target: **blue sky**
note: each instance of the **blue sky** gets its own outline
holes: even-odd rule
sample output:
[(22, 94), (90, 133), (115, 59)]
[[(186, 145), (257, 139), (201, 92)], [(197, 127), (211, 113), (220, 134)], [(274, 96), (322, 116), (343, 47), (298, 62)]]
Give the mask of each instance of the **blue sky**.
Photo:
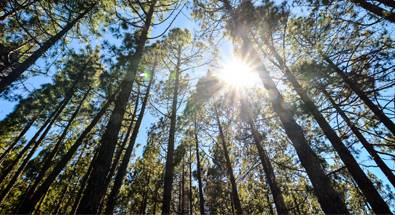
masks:
[[(146, 132), (147, 128), (151, 125), (151, 123), (156, 121), (157, 119), (147, 111), (143, 121), (141, 127), (137, 140), (137, 143), (141, 145), (140, 147), (135, 150), (136, 155), (141, 154), (142, 148), (145, 145), (147, 136)], [(186, 28), (193, 32), (198, 29), (198, 25), (190, 19), (189, 14), (190, 10), (184, 8), (183, 12), (178, 15), (177, 20), (173, 23), (172, 27)], [(37, 88), (42, 84), (47, 83), (51, 81), (51, 77), (47, 76), (39, 75), (40, 76), (30, 77), (24, 84), (31, 90)], [(11, 102), (0, 98), (0, 120), (13, 110), (17, 102)], [(232, 51), (232, 46), (230, 42), (225, 39), (224, 38), (220, 44), (220, 58), (225, 59), (230, 58)], [(152, 36), (160, 35), (167, 27), (171, 20), (169, 20), (161, 25), (153, 27)], [(205, 74), (207, 69), (205, 66), (201, 68), (197, 69), (191, 73), (194, 76), (198, 77)], [(376, 168), (370, 168), (370, 170), (376, 174), (381, 180), (387, 181), (382, 173)], [(72, 49), (80, 49), (80, 44), (76, 41), (74, 41), (68, 46)], [(363, 152), (358, 160), (366, 160), (366, 152)], [(34, 133), (36, 129), (31, 129), (28, 133), (27, 138), (31, 137)], [(44, 67), (44, 63), (41, 59), (36, 63), (40, 67)], [(395, 168), (393, 162), (388, 162), (390, 168)], [(52, 68), (50, 74), (55, 73), (54, 68)], [(28, 94), (22, 94), (26, 96)]]

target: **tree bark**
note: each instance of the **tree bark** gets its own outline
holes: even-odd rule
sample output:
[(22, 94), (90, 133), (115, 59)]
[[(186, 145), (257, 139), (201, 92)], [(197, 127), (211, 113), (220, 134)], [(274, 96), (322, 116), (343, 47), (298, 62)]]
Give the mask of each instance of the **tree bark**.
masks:
[(70, 161), (74, 154), (82, 143), (85, 138), (91, 131), (96, 125), (105, 113), (110, 105), (114, 99), (115, 95), (114, 93), (102, 107), (91, 122), (85, 129), (68, 151), (61, 159), (43, 182), (37, 189), (32, 196), (27, 199), (21, 206), (18, 212), (20, 214), (27, 214), (32, 213), (36, 204), (43, 198), (46, 193), (51, 185), (55, 180), (60, 173), (66, 166), (69, 161)]
[[(118, 164), (121, 159), (122, 154), (126, 145), (127, 144), (130, 137), (130, 134), (133, 128), (133, 126), (137, 112), (138, 107), (139, 103), (140, 91), (138, 91), (138, 93), (136, 97), (135, 104), (134, 108), (133, 113), (130, 119), (131, 120), (129, 124), (128, 128), (121, 145), (117, 148), (119, 148), (116, 154), (110, 170), (107, 176), (106, 181), (106, 191), (108, 187), (117, 167), (118, 167)], [(99, 208), (99, 214), (101, 214), (101, 212), (104, 208), (104, 197), (101, 201), (101, 204)]]
[(170, 214), (171, 200), (174, 167), (173, 161), (176, 128), (177, 113), (178, 97), (179, 84), (180, 72), (181, 51), (182, 50), (178, 49), (176, 66), (175, 73), (175, 79), (173, 93), (170, 122), (169, 136), (168, 141), (166, 159), (164, 178), (164, 187), (162, 203), (162, 215)]
[(185, 213), (185, 171), (184, 166), (185, 168), (184, 157), (182, 163), (182, 165), (181, 178), (179, 187), (179, 209), (178, 213), (182, 215), (186, 214)]
[(215, 117), (217, 122), (220, 137), (221, 141), (220, 141), (222, 146), (225, 158), (227, 172), (231, 185), (231, 195), (233, 204), (236, 211), (236, 214), (243, 214), (243, 212), (240, 201), (236, 182), (233, 172), (232, 166), (229, 155), (227, 147), (227, 143), (225, 137), (219, 117), (219, 116), (216, 104), (214, 104)]
[(149, 96), (153, 81), (155, 66), (154, 67), (149, 83), (147, 87), (146, 94), (142, 103), (141, 108), (130, 139), (129, 142), (128, 146), (124, 154), (124, 156), (121, 163), (119, 167), (115, 178), (113, 187), (108, 197), (106, 207), (105, 214), (112, 214), (115, 207), (117, 197), (127, 171), (127, 168), (131, 155), (137, 137), (144, 115)]
[(42, 44), (43, 45), (24, 61), (16, 66), (6, 77), (1, 80), (0, 81), (0, 93), (4, 92), (8, 86), (12, 84), (14, 82), (31, 66), (47, 51), (58, 41), (77, 23), (89, 12), (93, 9), (96, 4), (95, 4), (87, 8), (83, 13), (79, 14), (76, 18), (65, 26), (62, 30)]
[(199, 202), (200, 214), (203, 215), (205, 214), (205, 210), (204, 206), (205, 204), (203, 192), (203, 186), (201, 178), (201, 169), (200, 160), (199, 147), (199, 143), (197, 126), (196, 117), (194, 120), (194, 128), (195, 146), (196, 153), (197, 177), (198, 181), (199, 197)]
[(373, 159), (377, 165), (381, 170), (393, 186), (395, 187), (395, 176), (392, 171), (386, 164), (378, 154), (375, 150), (374, 148), (367, 140), (359, 130), (351, 121), (344, 112), (334, 100), (329, 93), (323, 86), (320, 86), (321, 91), (330, 102), (332, 105), (350, 128), (359, 141), (360, 141), (363, 146)]
[(192, 197), (193, 199), (192, 193), (193, 195), (192, 190), (192, 145), (190, 145), (189, 167), (189, 215), (192, 215), (193, 213), (193, 201)]

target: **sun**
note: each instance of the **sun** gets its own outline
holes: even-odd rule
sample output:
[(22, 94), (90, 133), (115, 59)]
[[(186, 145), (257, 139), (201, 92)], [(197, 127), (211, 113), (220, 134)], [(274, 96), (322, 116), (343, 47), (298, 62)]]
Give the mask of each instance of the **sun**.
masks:
[(218, 71), (216, 75), (218, 79), (222, 81), (227, 85), (234, 88), (250, 88), (256, 86), (259, 82), (259, 78), (258, 74), (254, 71), (253, 67), (246, 62), (240, 59), (236, 58), (233, 59), (229, 61), (225, 62), (224, 62), (220, 69)]

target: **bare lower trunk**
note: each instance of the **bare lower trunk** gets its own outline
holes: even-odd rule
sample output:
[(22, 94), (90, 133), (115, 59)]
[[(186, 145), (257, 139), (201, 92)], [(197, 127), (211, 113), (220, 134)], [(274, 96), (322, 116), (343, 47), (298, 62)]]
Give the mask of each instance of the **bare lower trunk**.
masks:
[(76, 211), (78, 207), (84, 190), (86, 186), (86, 183), (92, 171), (93, 166), (95, 162), (97, 156), (97, 152), (96, 152), (90, 163), (88, 168), (86, 172), (82, 178), (80, 182), (80, 187), (78, 190), (77, 194), (76, 194), (74, 202), (71, 209), (70, 214), (76, 214)]
[(280, 188), (277, 183), (276, 178), (270, 159), (267, 154), (266, 150), (262, 147), (261, 143), (262, 143), (263, 139), (262, 135), (258, 132), (252, 122), (250, 122), (250, 127), (254, 140), (254, 142), (258, 150), (258, 153), (265, 173), (266, 181), (269, 186), (272, 193), (277, 212), (279, 214), (289, 214), (289, 212), (285, 204), (285, 202)]
[[(106, 190), (109, 185), (110, 182), (121, 159), (121, 156), (130, 138), (130, 135), (132, 131), (136, 116), (139, 103), (140, 91), (139, 89), (135, 100), (135, 104), (132, 116), (131, 115), (130, 122), (128, 128), (121, 145), (117, 148), (119, 148), (116, 154), (110, 170), (109, 173), (106, 178)], [(105, 203), (104, 197), (101, 202), (101, 207), (100, 205), (99, 214), (104, 208), (104, 201)]]
[(203, 193), (203, 186), (201, 178), (201, 169), (200, 160), (199, 147), (199, 143), (197, 125), (196, 120), (195, 118), (194, 127), (195, 146), (196, 154), (196, 162), (198, 184), (199, 194), (199, 204), (200, 214), (203, 215), (205, 214), (205, 210), (204, 205), (205, 205)]
[(220, 140), (223, 149), (226, 165), (227, 172), (231, 186), (231, 195), (233, 204), (237, 214), (243, 214), (243, 212), (240, 201), (236, 182), (233, 172), (232, 165), (230, 159), (228, 150), (227, 145), (227, 143), (222, 127), (219, 117), (218, 111), (215, 103), (214, 105), (215, 115), (219, 131), (219, 136), (220, 134), (221, 142)]

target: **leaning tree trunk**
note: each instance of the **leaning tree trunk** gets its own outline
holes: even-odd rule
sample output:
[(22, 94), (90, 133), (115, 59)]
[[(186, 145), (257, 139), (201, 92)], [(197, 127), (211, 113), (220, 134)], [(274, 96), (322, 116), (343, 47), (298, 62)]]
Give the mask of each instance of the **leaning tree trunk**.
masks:
[[(287, 109), (287, 105), (284, 101), (272, 78), (270, 76), (264, 64), (257, 58), (258, 54), (252, 47), (253, 47), (247, 36), (247, 32), (243, 31), (238, 36), (243, 42), (249, 56), (256, 56), (252, 60), (256, 67), (265, 88), (269, 92), (270, 98), (269, 97), (273, 110), (279, 117), (285, 131), (292, 143), (295, 149), (302, 166), (304, 167), (312, 183), (314, 190), (314, 192), (324, 212), (328, 214), (347, 214), (348, 212), (347, 208), (340, 195), (334, 190), (329, 177), (325, 174), (324, 170), (320, 164), (321, 163), (317, 155), (308, 144), (306, 138), (305, 138), (303, 129), (298, 125), (291, 110)], [(230, 14), (233, 14), (233, 9), (228, 0), (223, 0), (225, 10)]]
[(363, 146), (373, 159), (377, 165), (381, 170), (393, 186), (395, 187), (395, 176), (392, 171), (382, 159), (375, 150), (374, 148), (367, 140), (359, 130), (351, 121), (344, 112), (334, 100), (326, 89), (322, 86), (320, 86), (321, 91), (330, 102), (332, 105), (350, 128), (354, 134), (361, 143)]
[(201, 178), (201, 169), (200, 160), (199, 147), (199, 143), (197, 127), (196, 119), (194, 119), (194, 131), (195, 143), (196, 157), (197, 175), (196, 175), (198, 180), (199, 198), (199, 202), (200, 214), (203, 215), (205, 214), (205, 210), (204, 205), (205, 205), (204, 201), (203, 190), (203, 186)]
[(263, 143), (264, 138), (261, 133), (259, 133), (255, 126), (252, 116), (252, 112), (250, 108), (250, 104), (248, 103), (247, 98), (241, 98), (241, 110), (243, 110), (241, 118), (245, 118), (245, 120), (249, 126), (249, 128), (252, 134), (253, 140), (254, 138), (254, 143), (258, 151), (259, 158), (260, 158), (263, 169), (265, 173), (266, 181), (269, 186), (273, 196), (274, 201), (278, 214), (290, 214), (287, 208), (280, 188), (276, 181), (276, 177), (269, 157), (266, 151), (262, 146), (262, 141)]
[(21, 63), (19, 64), (13, 69), (11, 71), (6, 77), (1, 80), (0, 81), (0, 93), (1, 93), (10, 85), (14, 82), (31, 66), (47, 51), (57, 42), (75, 25), (88, 13), (93, 10), (93, 9), (96, 4), (94, 4), (86, 9), (83, 13), (79, 14), (76, 18), (65, 26), (62, 30), (42, 44), (39, 49), (34, 52), (34, 53)]
[[(383, 18), (390, 22), (395, 23), (395, 13), (392, 12), (384, 9), (380, 7), (368, 2), (364, 0), (350, 0), (354, 3), (360, 6), (366, 10), (380, 17), (381, 18)], [(387, 4), (387, 6), (392, 5), (393, 8), (394, 4), (392, 1), (391, 3)], [(390, 2), (388, 1), (381, 0), (379, 1), (386, 2)]]
[(114, 99), (116, 94), (114, 92), (96, 115), (91, 122), (85, 129), (68, 151), (61, 159), (56, 165), (43, 182), (37, 189), (31, 197), (28, 196), (26, 201), (22, 204), (18, 212), (20, 214), (25, 214), (32, 213), (36, 205), (44, 196), (47, 192), (49, 188), (56, 178), (66, 166), (73, 156), (86, 137), (96, 125), (102, 117), (106, 112), (108, 108)]
[(341, 140), (336, 133), (331, 127), (306, 92), (298, 82), (296, 78), (291, 71), (286, 65), (284, 61), (271, 44), (265, 38), (265, 43), (278, 62), (285, 75), (287, 79), (293, 86), (298, 95), (300, 96), (303, 102), (303, 107), (310, 112), (332, 145), (347, 168), (353, 178), (369, 203), (372, 207), (373, 211), (380, 214), (390, 214), (391, 212), (388, 206), (377, 190), (372, 182), (363, 171), (347, 147), (343, 144)]
[[(133, 128), (134, 123), (137, 112), (137, 110), (139, 103), (139, 98), (140, 94), (138, 90), (138, 93), (136, 97), (135, 104), (132, 116), (130, 118), (130, 122), (128, 126), (127, 132), (123, 138), (121, 145), (119, 146), (115, 156), (113, 160), (114, 160), (111, 166), (111, 168), (107, 176), (106, 181), (106, 191), (108, 187), (113, 176), (115, 172), (124, 150), (125, 146), (127, 145), (128, 141), (130, 138), (130, 134)], [(105, 199), (103, 198), (100, 205), (98, 213), (101, 214), (103, 209), (104, 209), (104, 205)]]
[(395, 1), (391, 0), (376, 0), (379, 2), (385, 5), (385, 6), (392, 7), (394, 10), (395, 8)]
[(366, 94), (358, 85), (358, 84), (353, 81), (327, 56), (320, 51), (319, 51), (322, 58), (328, 63), (329, 67), (335, 71), (343, 80), (358, 96), (364, 103), (385, 126), (391, 131), (394, 136), (395, 134), (395, 125), (391, 119), (385, 115), (385, 113), (376, 105), (372, 102)]
[(86, 172), (82, 178), (81, 177), (80, 187), (75, 197), (75, 199), (71, 209), (70, 214), (76, 214), (76, 211), (78, 207), (84, 190), (86, 186), (87, 181), (90, 175), (98, 153), (96, 152), (93, 157), (90, 163)]
[(60, 108), (56, 113), (46, 128), (43, 133), (37, 141), (34, 141), (33, 146), (30, 150), (29, 152), (22, 163), (11, 178), (8, 183), (2, 191), (1, 190), (0, 197), (0, 204), (8, 194), (9, 193), (11, 189), (17, 181), (19, 177), (23, 172), (31, 158), (33, 156), (36, 151), (38, 147), (44, 139), (50, 130), (52, 126), (58, 118), (59, 116), (67, 105), (71, 98), (74, 92), (74, 90), (72, 90), (65, 98), (63, 103)]
[(4, 160), (4, 159), (13, 148), (18, 144), (21, 139), (31, 127), (38, 118), (41, 112), (39, 112), (26, 124), (24, 128), (19, 134), (17, 137), (7, 148), (2, 154), (0, 157), (0, 166)]
[(170, 214), (171, 200), (172, 189), (174, 165), (173, 160), (174, 152), (174, 148), (176, 128), (177, 112), (178, 98), (179, 82), (180, 74), (181, 52), (180, 47), (177, 52), (177, 61), (175, 71), (175, 80), (174, 85), (171, 111), (170, 124), (168, 143), (167, 147), (166, 160), (164, 178), (164, 187), (162, 203), (162, 215)]
[(127, 168), (135, 142), (136, 141), (140, 126), (143, 119), (150, 92), (153, 81), (155, 67), (154, 66), (149, 83), (147, 87), (145, 96), (141, 106), (140, 112), (139, 114), (136, 122), (127, 148), (124, 154), (124, 156), (116, 174), (113, 187), (108, 197), (105, 212), (105, 214), (112, 214), (115, 207), (117, 197), (120, 189), (122, 185), (123, 180), (127, 172)]
[[(112, 164), (109, 172), (106, 178), (106, 191), (108, 187), (113, 176), (115, 172), (124, 150), (125, 146), (127, 145), (128, 141), (130, 138), (130, 134), (132, 131), (137, 112), (138, 107), (139, 103), (140, 92), (138, 89), (138, 92), (136, 96), (134, 108), (132, 115), (130, 118), (130, 122), (128, 126), (127, 131), (120, 146), (118, 147), (119, 149), (116, 153), (114, 160)], [(99, 208), (99, 214), (101, 214), (101, 212), (104, 208), (104, 197), (101, 201), (101, 204)]]
[(0, 181), (1, 184), (3, 181), (17, 164), (19, 163), (20, 159), (22, 159), (24, 155), (35, 142), (36, 142), (37, 138), (39, 138), (40, 134), (46, 129), (53, 119), (54, 117), (59, 111), (63, 106), (65, 102), (65, 100), (63, 100), (58, 106), (50, 115), (44, 122), (35, 134), (29, 141), (22, 149), (18, 154), (16, 159), (13, 160), (10, 165), (7, 166), (6, 169), (1, 172)]
[(85, 93), (83, 97), (77, 107), (68, 121), (68, 122), (62, 133), (58, 139), (55, 145), (52, 150), (46, 157), (43, 162), (43, 166), (42, 166), (38, 175), (35, 179), (34, 182), (30, 188), (28, 189), (27, 196), (31, 196), (44, 177), (47, 172), (51, 166), (52, 162), (52, 160), (55, 156), (59, 149), (62, 143), (65, 138), (70, 127), (74, 120), (77, 116), (84, 102), (89, 94), (91, 90), (92, 89), (88, 89)]
[(132, 83), (136, 75), (137, 70), (144, 51), (145, 44), (147, 40), (147, 37), (154, 11), (156, 0), (154, 0), (151, 4), (147, 14), (144, 26), (140, 36), (137, 42), (137, 47), (132, 60), (131, 67), (122, 81), (120, 85), (120, 92), (115, 102), (115, 106), (108, 123), (105, 131), (102, 137), (101, 144), (104, 147), (101, 147), (90, 177), (85, 191), (78, 209), (77, 208), (77, 213), (86, 214), (92, 214), (96, 213), (100, 205), (100, 202), (106, 192), (105, 185), (106, 176), (110, 168), (122, 121), (132, 89), (131, 83)]
[(217, 123), (220, 137), (221, 141), (220, 140), (223, 149), (226, 165), (227, 172), (231, 185), (231, 195), (233, 204), (235, 208), (237, 214), (243, 214), (243, 212), (240, 201), (236, 182), (233, 172), (232, 165), (230, 159), (226, 141), (225, 137), (219, 117), (218, 111), (215, 103), (214, 106), (215, 116)]
[(262, 143), (263, 139), (262, 135), (258, 132), (252, 122), (250, 121), (249, 123), (252, 134), (256, 148), (257, 146), (259, 156), (265, 173), (266, 181), (269, 186), (272, 193), (277, 212), (279, 214), (289, 214), (289, 212), (285, 204), (285, 202), (280, 188), (276, 181), (275, 173), (274, 172), (270, 159), (267, 154), (266, 150), (262, 147), (261, 143)]
[(192, 215), (193, 213), (192, 208), (193, 210), (193, 201), (192, 196), (193, 198), (192, 187), (192, 145), (190, 145), (190, 149), (189, 162), (189, 215)]

